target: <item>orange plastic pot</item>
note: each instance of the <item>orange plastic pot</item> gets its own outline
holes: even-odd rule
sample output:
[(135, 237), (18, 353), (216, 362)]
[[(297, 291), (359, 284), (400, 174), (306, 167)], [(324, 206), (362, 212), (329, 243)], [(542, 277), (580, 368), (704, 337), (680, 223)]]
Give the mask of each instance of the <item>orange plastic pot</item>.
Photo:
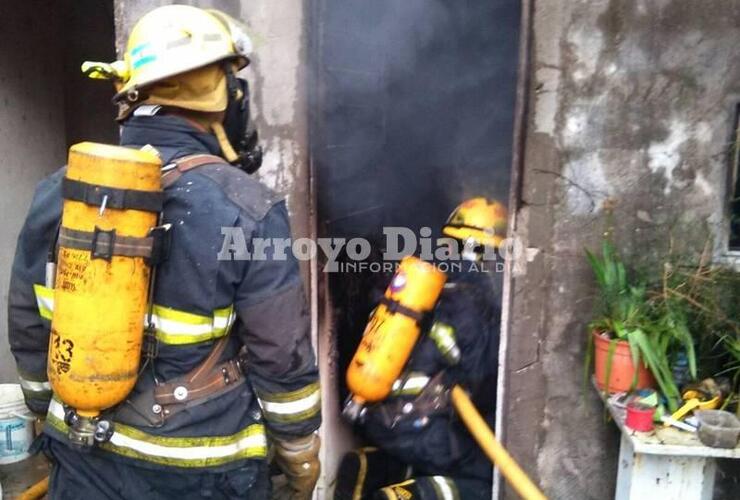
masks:
[[(613, 353), (608, 387), (610, 393), (630, 391), (636, 368), (633, 363), (628, 341), (618, 340)], [(606, 377), (609, 354), (610, 339), (599, 331), (592, 332), (594, 343), (594, 370), (597, 386), (603, 391), (606, 387)], [(654, 387), (655, 381), (651, 373), (644, 363), (640, 362), (637, 368), (637, 383), (635, 389), (640, 389)]]

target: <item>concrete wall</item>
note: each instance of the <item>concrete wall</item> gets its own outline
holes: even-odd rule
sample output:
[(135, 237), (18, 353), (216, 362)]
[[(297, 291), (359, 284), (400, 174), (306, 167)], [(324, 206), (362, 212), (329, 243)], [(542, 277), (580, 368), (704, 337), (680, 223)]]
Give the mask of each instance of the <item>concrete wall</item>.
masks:
[(85, 78), (80, 71), (80, 63), (85, 59), (105, 59), (113, 56), (113, 5), (91, 0), (57, 2), (52, 5), (36, 0), (12, 6), (6, 2), (0, 5), (0, 155), (3, 159), (3, 166), (0, 170), (0, 211), (3, 215), (0, 231), (6, 236), (0, 240), (0, 288), (3, 294), (0, 309), (0, 382), (16, 382), (15, 363), (8, 348), (6, 327), (7, 321), (7, 293), (16, 240), (38, 181), (64, 164), (67, 146), (81, 140), (112, 142), (117, 141), (117, 128), (113, 121), (113, 107), (110, 102), (111, 88)]
[(3, 293), (0, 308), (0, 382), (17, 382), (15, 363), (10, 353), (7, 342), (7, 296), (9, 277), (17, 236), (25, 217), (36, 183), (63, 163), (65, 155), (65, 127), (61, 91), (63, 67), (63, 45), (59, 43), (62, 33), (58, 20), (60, 6), (39, 0), (32, 0), (22, 3), (0, 3), (0, 156), (2, 163), (0, 170), (0, 214), (0, 289)]
[(243, 72), (250, 81), (255, 118), (265, 152), (264, 163), (257, 176), (270, 187), (287, 196), (295, 237), (309, 235), (308, 139), (305, 82), (305, 46), (304, 9), (302, 0), (200, 0), (180, 1), (158, 0), (115, 0), (117, 44), (119, 53), (125, 45), (127, 35), (136, 20), (154, 7), (172, 4), (188, 4), (206, 8), (220, 9), (245, 23), (249, 28), (256, 50), (250, 66)]
[(109, 86), (85, 78), (80, 71), (80, 64), (84, 59), (105, 60), (113, 57), (113, 4), (94, 0), (69, 0), (51, 5), (36, 0), (13, 6), (7, 3), (0, 5), (0, 150), (4, 163), (0, 171), (0, 212), (4, 214), (0, 229), (5, 236), (0, 241), (0, 288), (3, 298), (0, 310), (0, 382), (16, 381), (15, 365), (6, 342), (6, 314), (9, 273), (15, 249), (16, 238), (25, 217), (36, 183), (43, 177), (65, 163), (67, 146), (82, 140), (113, 142), (117, 141), (117, 128), (113, 120), (113, 107), (110, 101), (112, 90)]
[(613, 207), (616, 240), (628, 260), (649, 267), (672, 240), (682, 247), (701, 247), (711, 235), (720, 242), (727, 223), (723, 218), (728, 145), (735, 106), (740, 95), (740, 60), (736, 46), (740, 37), (740, 4), (733, 0), (693, 2), (664, 0), (533, 0), (533, 34), (524, 139), (514, 232), (529, 250), (529, 259), (514, 266), (510, 292), (504, 407), (501, 414), (506, 444), (552, 498), (600, 499), (613, 497), (618, 445), (613, 424), (604, 423), (601, 406), (591, 389), (582, 399), (580, 389), (587, 323), (591, 316), (594, 286), (582, 249), (597, 247), (605, 227), (605, 204)]

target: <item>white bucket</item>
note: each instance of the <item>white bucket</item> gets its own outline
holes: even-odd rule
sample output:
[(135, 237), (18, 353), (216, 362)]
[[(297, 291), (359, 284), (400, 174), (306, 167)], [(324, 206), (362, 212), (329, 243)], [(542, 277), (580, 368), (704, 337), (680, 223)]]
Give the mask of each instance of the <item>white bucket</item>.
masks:
[(28, 450), (34, 437), (34, 419), (26, 406), (20, 384), (0, 384), (0, 464), (8, 464), (23, 460), (29, 456)]

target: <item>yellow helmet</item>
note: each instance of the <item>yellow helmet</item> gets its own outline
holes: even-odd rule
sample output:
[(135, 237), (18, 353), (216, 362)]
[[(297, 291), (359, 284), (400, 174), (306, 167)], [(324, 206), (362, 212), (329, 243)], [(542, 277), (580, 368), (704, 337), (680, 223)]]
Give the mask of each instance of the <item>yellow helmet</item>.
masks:
[(481, 196), (464, 201), (450, 215), (442, 231), (444, 235), (463, 241), (471, 239), (481, 245), (492, 247), (498, 247), (506, 236), (507, 222), (507, 209), (503, 204), (495, 200), (489, 201)]
[(88, 62), (83, 64), (83, 72), (93, 78), (113, 79), (117, 81), (117, 93), (113, 100), (119, 102), (126, 99), (133, 103), (139, 100), (139, 90), (154, 83), (222, 61), (233, 60), (239, 70), (249, 64), (248, 54), (252, 51), (252, 43), (243, 25), (224, 13), (185, 5), (169, 5), (154, 9), (139, 19), (131, 31), (123, 61), (117, 61), (111, 64)]

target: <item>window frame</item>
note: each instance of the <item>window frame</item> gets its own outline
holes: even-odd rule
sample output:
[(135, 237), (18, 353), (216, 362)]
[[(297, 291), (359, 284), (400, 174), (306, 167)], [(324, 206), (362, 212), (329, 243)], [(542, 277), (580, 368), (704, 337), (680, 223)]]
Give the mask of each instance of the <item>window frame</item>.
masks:
[(726, 218), (724, 228), (722, 232), (721, 253), (718, 257), (717, 261), (721, 264), (733, 267), (740, 272), (740, 244), (736, 247), (731, 247), (732, 236), (732, 218), (740, 216), (740, 213), (732, 213), (736, 209), (733, 205), (734, 200), (740, 197), (740, 103), (737, 99), (734, 106), (733, 121), (733, 127), (729, 142), (728, 156), (727, 183), (725, 209)]

